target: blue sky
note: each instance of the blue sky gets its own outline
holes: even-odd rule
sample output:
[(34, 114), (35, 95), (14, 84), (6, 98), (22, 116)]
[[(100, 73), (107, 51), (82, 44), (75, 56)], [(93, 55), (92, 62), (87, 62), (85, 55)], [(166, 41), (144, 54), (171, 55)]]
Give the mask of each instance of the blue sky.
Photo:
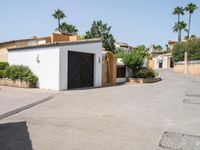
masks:
[[(177, 39), (177, 34), (172, 32), (172, 28), (177, 17), (172, 15), (173, 9), (177, 6), (186, 6), (190, 2), (196, 3), (199, 8), (194, 14), (192, 19), (192, 34), (200, 35), (200, 0), (125, 0), (52, 0), (5, 0), (0, 2), (0, 16), (1, 20), (0, 27), (0, 42), (24, 38), (29, 38), (35, 35), (38, 36), (43, 36), (48, 35), (53, 32), (57, 25), (57, 21), (50, 15), (58, 8), (64, 11), (67, 17), (63, 21), (76, 25), (80, 34), (84, 34), (91, 26), (92, 20), (102, 20), (112, 26), (112, 32), (116, 40), (120, 42), (125, 42), (131, 45), (138, 45), (145, 44), (147, 47), (151, 44), (158, 44), (165, 45), (169, 39)], [(181, 18), (187, 21), (188, 19), (188, 14)]]

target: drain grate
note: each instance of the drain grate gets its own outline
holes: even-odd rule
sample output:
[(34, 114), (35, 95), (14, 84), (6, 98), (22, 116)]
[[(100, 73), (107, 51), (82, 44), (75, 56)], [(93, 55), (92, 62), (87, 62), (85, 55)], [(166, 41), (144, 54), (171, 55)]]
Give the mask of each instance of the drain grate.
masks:
[(159, 144), (160, 147), (168, 149), (177, 150), (200, 150), (200, 136), (197, 136), (184, 134), (172, 132), (164, 132), (164, 133), (161, 140)]
[(196, 80), (195, 80), (191, 82), (195, 83), (200, 83), (200, 81)]
[(188, 97), (200, 97), (200, 94), (184, 94)]
[(183, 103), (192, 104), (200, 104), (200, 100), (191, 100), (185, 99), (184, 98)]

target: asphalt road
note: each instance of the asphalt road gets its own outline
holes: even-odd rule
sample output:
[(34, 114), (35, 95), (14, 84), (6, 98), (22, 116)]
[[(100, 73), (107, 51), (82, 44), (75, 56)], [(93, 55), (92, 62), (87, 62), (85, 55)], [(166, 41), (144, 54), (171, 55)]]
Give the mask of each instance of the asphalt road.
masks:
[(164, 132), (174, 132), (200, 136), (200, 77), (182, 75), (167, 71), (160, 71), (163, 81), (151, 84), (129, 84), (112, 87), (56, 92), (41, 90), (30, 90), (0, 87), (0, 115), (17, 108), (42, 99), (49, 96), (54, 95), (50, 100), (0, 120), (0, 150), (90, 150), (162, 150), (163, 148), (159, 147), (159, 143), (162, 137)]

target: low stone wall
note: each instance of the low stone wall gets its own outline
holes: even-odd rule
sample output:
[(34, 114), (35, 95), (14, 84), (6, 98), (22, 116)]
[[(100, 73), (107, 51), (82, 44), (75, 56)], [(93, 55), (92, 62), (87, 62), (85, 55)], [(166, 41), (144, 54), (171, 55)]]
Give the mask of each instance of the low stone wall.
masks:
[(160, 81), (161, 81), (161, 77), (157, 77), (155, 78), (151, 78), (147, 79), (141, 78), (129, 78), (129, 82), (132, 83), (154, 83)]
[(5, 79), (0, 79), (0, 85), (5, 86), (17, 87), (22, 88), (35, 88), (36, 86), (36, 84), (31, 82), (17, 80)]
[[(200, 75), (200, 60), (196, 61), (190, 61), (188, 64), (188, 74), (193, 75)], [(184, 69), (185, 65), (184, 60), (183, 62), (179, 62), (175, 63), (174, 68), (174, 72), (180, 73), (184, 73)]]

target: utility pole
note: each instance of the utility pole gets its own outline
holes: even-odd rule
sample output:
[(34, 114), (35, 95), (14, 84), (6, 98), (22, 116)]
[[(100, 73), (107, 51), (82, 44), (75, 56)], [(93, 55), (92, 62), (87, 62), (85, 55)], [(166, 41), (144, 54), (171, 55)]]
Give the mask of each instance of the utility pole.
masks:
[(184, 73), (187, 74), (188, 74), (188, 52), (186, 51), (184, 55)]

